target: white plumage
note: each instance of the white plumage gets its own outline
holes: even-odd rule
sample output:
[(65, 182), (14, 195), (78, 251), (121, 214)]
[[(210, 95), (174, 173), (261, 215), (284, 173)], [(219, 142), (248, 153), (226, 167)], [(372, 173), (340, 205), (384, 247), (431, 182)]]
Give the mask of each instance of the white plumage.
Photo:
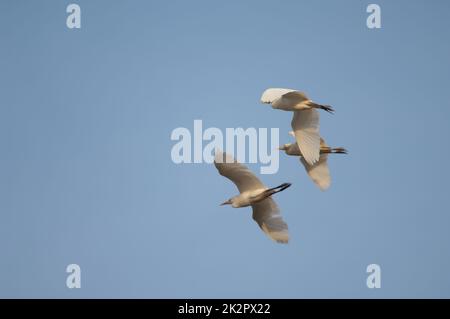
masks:
[(297, 143), (303, 155), (304, 160), (311, 165), (318, 161), (320, 156), (319, 114), (316, 109), (322, 109), (328, 112), (334, 112), (330, 106), (318, 104), (307, 97), (305, 93), (291, 89), (273, 88), (269, 88), (262, 93), (261, 100), (262, 103), (271, 104), (272, 108), (286, 111), (290, 111), (294, 112), (291, 125), (295, 135)]
[(252, 217), (266, 234), (272, 239), (280, 243), (287, 243), (289, 239), (288, 227), (282, 218), (280, 211), (276, 203), (270, 196), (289, 187), (290, 183), (285, 183), (273, 188), (268, 188), (244, 165), (238, 162), (232, 157), (220, 151), (217, 150), (214, 163), (220, 174), (233, 182), (239, 190), (240, 194), (231, 198), (221, 205), (231, 205), (235, 208), (252, 206), (253, 213)]
[[(331, 177), (327, 161), (328, 159), (328, 154), (346, 154), (347, 150), (341, 147), (337, 148), (330, 148), (326, 143), (323, 138), (320, 138), (320, 153), (319, 160), (313, 164), (309, 164), (305, 159), (297, 144), (298, 143), (289, 144), (285, 144), (278, 149), (285, 151), (286, 154), (292, 156), (299, 156), (300, 161), (303, 165), (308, 175), (315, 184), (322, 190), (328, 189), (331, 183)], [(295, 136), (294, 132), (290, 132), (290, 135)]]
[(314, 108), (309, 110), (301, 111), (295, 111), (291, 123), (292, 128), (299, 148), (305, 160), (311, 165), (318, 161), (320, 154), (320, 146), (319, 123), (319, 113)]
[(318, 161), (311, 165), (305, 161), (304, 157), (300, 157), (300, 161), (303, 165), (308, 175), (315, 184), (322, 190), (328, 189), (331, 183), (331, 178), (329, 169), (327, 161), (328, 157), (328, 154), (321, 154)]

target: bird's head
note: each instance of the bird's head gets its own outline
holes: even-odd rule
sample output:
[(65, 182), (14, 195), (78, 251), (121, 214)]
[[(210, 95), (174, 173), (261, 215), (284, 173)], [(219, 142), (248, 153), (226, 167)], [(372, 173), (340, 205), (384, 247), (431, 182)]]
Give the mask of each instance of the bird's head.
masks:
[(283, 145), (278, 147), (278, 150), (283, 151), (287, 151), (291, 144), (285, 144)]
[(227, 205), (232, 205), (233, 203), (233, 198), (231, 198), (221, 204), (220, 205), (220, 206)]

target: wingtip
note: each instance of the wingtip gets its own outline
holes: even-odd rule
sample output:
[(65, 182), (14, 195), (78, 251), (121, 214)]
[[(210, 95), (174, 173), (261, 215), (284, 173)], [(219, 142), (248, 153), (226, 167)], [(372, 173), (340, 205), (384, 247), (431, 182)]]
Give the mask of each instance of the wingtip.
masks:
[(319, 189), (323, 192), (327, 191), (329, 189), (330, 185), (329, 183), (325, 185), (318, 184)]

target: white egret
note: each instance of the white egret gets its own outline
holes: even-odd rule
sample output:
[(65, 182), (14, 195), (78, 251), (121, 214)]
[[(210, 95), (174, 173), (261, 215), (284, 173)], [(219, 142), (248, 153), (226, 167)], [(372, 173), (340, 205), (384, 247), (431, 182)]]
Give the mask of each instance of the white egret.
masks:
[(335, 112), (331, 106), (318, 104), (309, 99), (304, 93), (292, 89), (270, 88), (263, 92), (261, 98), (261, 102), (267, 104), (271, 104), (272, 108), (281, 110), (294, 112), (291, 124), (293, 130), (299, 147), (306, 162), (312, 165), (319, 160), (320, 154), (319, 116), (317, 109), (322, 109), (330, 113)]
[[(285, 144), (279, 147), (279, 150), (283, 150), (287, 155), (300, 157), (300, 161), (304, 166), (306, 171), (309, 176), (313, 181), (321, 190), (325, 190), (329, 187), (331, 183), (331, 179), (328, 164), (327, 162), (328, 154), (347, 154), (347, 149), (340, 147), (336, 148), (332, 148), (328, 146), (325, 142), (323, 138), (320, 138), (320, 156), (318, 161), (312, 165), (307, 162), (302, 155), (297, 143)], [(295, 136), (293, 132), (290, 132), (290, 134)]]
[(289, 237), (287, 224), (283, 220), (277, 205), (271, 196), (276, 193), (282, 191), (292, 185), (289, 183), (285, 183), (273, 188), (268, 188), (244, 165), (238, 162), (232, 157), (220, 151), (217, 150), (214, 163), (220, 174), (233, 182), (239, 190), (240, 194), (229, 199), (220, 205), (230, 205), (235, 208), (252, 206), (253, 213), (252, 217), (258, 224), (263, 231), (272, 239), (279, 243), (288, 243)]

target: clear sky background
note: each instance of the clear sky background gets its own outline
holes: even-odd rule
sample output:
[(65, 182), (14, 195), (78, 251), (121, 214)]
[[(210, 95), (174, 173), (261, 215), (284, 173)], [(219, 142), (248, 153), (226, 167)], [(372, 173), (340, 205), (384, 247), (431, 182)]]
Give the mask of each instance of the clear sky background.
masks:
[[(368, 1), (73, 1), (82, 7), (82, 29), (73, 31), (66, 27), (68, 1), (0, 1), (0, 297), (96, 297), (195, 298), (209, 297), (290, 298), (313, 297), (450, 297), (450, 274), (449, 148), (450, 21), (450, 1), (373, 1), (382, 7), (382, 29), (373, 31), (366, 27)], [(194, 119), (202, 119), (204, 127), (279, 127), (281, 142), (288, 142), (291, 115), (259, 103), (260, 94), (266, 87), (287, 87), (303, 90), (317, 101), (334, 106), (336, 115), (321, 113), (321, 132), (330, 145), (347, 147), (348, 156), (333, 156), (330, 161), (333, 182), (329, 191), (321, 192), (307, 177), (297, 159), (280, 155), (280, 172), (261, 177), (268, 186), (291, 181), (294, 186), (275, 196), (292, 235), (289, 245), (278, 245), (266, 237), (251, 218), (251, 208), (234, 209), (217, 205), (237, 193), (233, 184), (219, 175), (212, 164), (175, 165), (171, 160), (171, 131), (178, 127), (192, 128)], [(82, 289), (66, 288), (66, 265), (74, 263), (82, 266)], [(382, 289), (366, 288), (366, 266), (373, 263), (382, 266)]]

